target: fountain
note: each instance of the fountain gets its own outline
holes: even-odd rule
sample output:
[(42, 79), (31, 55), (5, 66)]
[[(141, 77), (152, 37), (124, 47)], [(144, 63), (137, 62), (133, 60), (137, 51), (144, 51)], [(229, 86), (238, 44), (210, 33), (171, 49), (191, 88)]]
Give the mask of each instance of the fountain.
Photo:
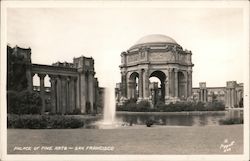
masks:
[(114, 128), (118, 126), (119, 126), (118, 123), (115, 118), (115, 113), (116, 109), (115, 102), (115, 93), (114, 88), (110, 87), (105, 89), (104, 106), (103, 116), (103, 120), (96, 122), (96, 125), (101, 129), (107, 129)]
[(113, 88), (107, 88), (105, 91), (105, 95), (104, 112), (104, 117), (102, 122), (104, 123), (102, 124), (112, 124), (110, 125), (114, 124), (115, 120), (115, 92)]

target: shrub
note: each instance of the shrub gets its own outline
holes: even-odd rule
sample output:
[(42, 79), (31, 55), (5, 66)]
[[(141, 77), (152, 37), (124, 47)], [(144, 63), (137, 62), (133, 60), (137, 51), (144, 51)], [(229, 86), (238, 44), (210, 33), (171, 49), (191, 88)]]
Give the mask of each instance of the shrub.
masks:
[(150, 119), (146, 121), (146, 125), (147, 127), (151, 127), (154, 123), (155, 122), (151, 119)]
[(67, 114), (72, 115), (78, 115), (82, 114), (81, 111), (81, 109), (80, 108), (76, 108), (70, 113)]
[(7, 127), (10, 128), (19, 128), (38, 129), (44, 129), (53, 128), (57, 129), (68, 128), (78, 128), (83, 127), (84, 123), (80, 118), (73, 117), (73, 116), (56, 115), (50, 116), (52, 115), (8, 115), (7, 118)]
[(7, 93), (7, 103), (8, 105), (7, 112), (11, 114), (40, 114), (41, 110), (41, 99), (38, 93), (26, 91), (17, 92), (9, 91)]
[(219, 120), (219, 124), (224, 125), (228, 125), (239, 124), (243, 124), (244, 120), (243, 122), (243, 118), (226, 118), (228, 119), (223, 119)]
[(117, 107), (118, 112), (119, 111), (146, 112), (172, 112), (191, 111), (220, 111), (225, 110), (225, 107), (223, 103), (217, 101), (205, 103), (201, 102), (179, 102), (167, 104), (165, 104), (162, 102), (157, 103), (155, 107), (156, 108), (151, 108), (150, 105), (151, 104), (147, 101), (142, 101), (137, 104), (134, 102), (125, 103), (124, 105)]

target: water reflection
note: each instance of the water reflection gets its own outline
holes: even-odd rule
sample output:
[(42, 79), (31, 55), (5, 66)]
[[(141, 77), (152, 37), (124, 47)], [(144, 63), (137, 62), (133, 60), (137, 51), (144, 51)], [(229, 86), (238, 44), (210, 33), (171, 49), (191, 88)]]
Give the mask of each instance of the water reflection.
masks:
[[(158, 125), (179, 126), (196, 126), (215, 125), (219, 125), (219, 120), (224, 119), (228, 116), (227, 111), (224, 112), (202, 112), (190, 113), (186, 112), (178, 113), (128, 113), (130, 112), (117, 113), (116, 117), (119, 121), (123, 122), (136, 124), (141, 125), (145, 125), (146, 120), (154, 120), (155, 124)], [(242, 113), (240, 117), (243, 117)]]

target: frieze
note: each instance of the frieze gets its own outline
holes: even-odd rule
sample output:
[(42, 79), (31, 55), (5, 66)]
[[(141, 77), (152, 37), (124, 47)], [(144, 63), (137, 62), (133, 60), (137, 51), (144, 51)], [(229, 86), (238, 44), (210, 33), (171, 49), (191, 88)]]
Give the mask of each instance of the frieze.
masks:
[(127, 57), (127, 61), (128, 63), (132, 62), (136, 62), (140, 60), (139, 54), (134, 54), (132, 55), (128, 55)]
[(150, 53), (149, 58), (150, 61), (174, 61), (175, 59), (175, 55), (173, 53), (169, 52), (153, 52), (155, 53)]

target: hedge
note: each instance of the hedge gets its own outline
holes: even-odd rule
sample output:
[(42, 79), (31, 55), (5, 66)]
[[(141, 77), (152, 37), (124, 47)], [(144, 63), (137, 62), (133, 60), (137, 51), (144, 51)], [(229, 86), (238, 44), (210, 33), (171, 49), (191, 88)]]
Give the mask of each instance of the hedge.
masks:
[(55, 129), (74, 128), (78, 128), (83, 127), (84, 123), (80, 118), (77, 118), (73, 116), (55, 115), (16, 115), (12, 114), (7, 116), (7, 127), (10, 128), (17, 128), (36, 129), (51, 129), (49, 128)]
[(122, 111), (141, 112), (172, 112), (191, 111), (221, 111), (225, 110), (225, 107), (223, 103), (218, 101), (206, 103), (198, 102), (181, 102), (171, 103), (166, 105), (166, 104), (162, 102), (158, 102), (153, 109), (148, 101), (142, 101), (137, 104), (135, 100), (128, 100), (125, 104), (121, 106), (117, 106), (117, 111)]

